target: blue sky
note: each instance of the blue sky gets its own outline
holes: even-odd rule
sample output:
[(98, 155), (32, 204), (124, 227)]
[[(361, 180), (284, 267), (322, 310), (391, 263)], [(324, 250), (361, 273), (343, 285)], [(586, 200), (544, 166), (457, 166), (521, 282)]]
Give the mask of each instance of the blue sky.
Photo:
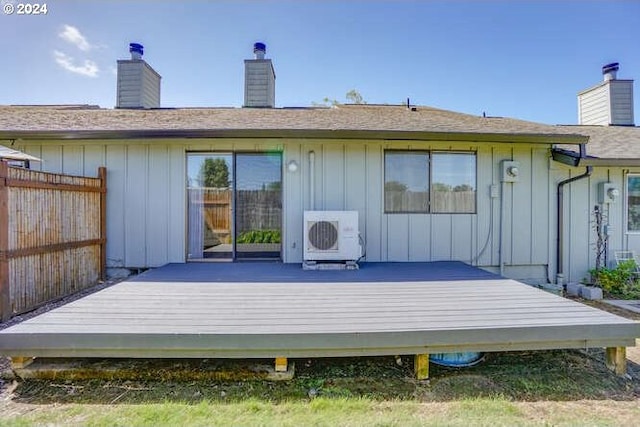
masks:
[[(145, 46), (145, 58), (162, 76), (162, 106), (167, 107), (202, 106), (241, 106), (243, 101), (243, 60), (252, 57), (253, 42), (264, 41), (276, 71), (276, 106), (308, 106), (327, 97), (343, 101), (348, 90), (357, 89), (369, 103), (398, 103), (410, 96), (411, 102), (479, 115), (507, 116), (547, 123), (576, 123), (576, 92), (601, 82), (601, 66), (610, 62), (620, 62), (619, 78), (640, 79), (640, 1), (497, 1), (493, 2), (433, 1), (210, 1), (79, 1), (47, 0), (48, 14), (37, 16), (0, 14), (0, 51), (2, 55), (0, 104), (48, 104), (89, 103), (112, 109), (115, 103), (115, 60), (129, 58), (128, 42), (139, 42)], [(636, 96), (635, 111), (640, 112), (640, 95)]]

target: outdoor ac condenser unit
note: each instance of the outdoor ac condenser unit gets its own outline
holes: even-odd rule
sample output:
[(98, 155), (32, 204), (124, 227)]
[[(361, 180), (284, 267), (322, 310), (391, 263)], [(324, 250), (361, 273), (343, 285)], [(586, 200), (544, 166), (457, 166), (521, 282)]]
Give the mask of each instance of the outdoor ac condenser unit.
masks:
[(358, 220), (358, 211), (304, 211), (304, 249), (303, 257), (304, 261), (356, 261), (361, 258), (362, 252), (359, 239)]

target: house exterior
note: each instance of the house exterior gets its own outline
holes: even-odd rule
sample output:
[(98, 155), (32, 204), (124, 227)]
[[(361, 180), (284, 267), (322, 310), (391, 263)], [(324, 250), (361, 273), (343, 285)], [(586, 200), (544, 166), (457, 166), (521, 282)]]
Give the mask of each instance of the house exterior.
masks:
[[(610, 223), (609, 249), (640, 249), (640, 236), (627, 229), (626, 199), (634, 204), (635, 174), (640, 174), (640, 153), (626, 148), (635, 140), (640, 143), (637, 127), (553, 126), (506, 118), (473, 116), (424, 106), (340, 105), (330, 108), (274, 108), (275, 75), (271, 59), (264, 59), (264, 45), (256, 44), (256, 60), (246, 60), (245, 108), (132, 108), (104, 109), (90, 106), (0, 107), (0, 142), (12, 141), (16, 148), (44, 160), (33, 168), (70, 174), (94, 174), (99, 166), (107, 167), (107, 264), (112, 274), (166, 264), (215, 259), (274, 258), (290, 264), (303, 261), (303, 213), (307, 210), (356, 210), (359, 214), (359, 227), (366, 262), (459, 260), (532, 283), (580, 280), (593, 265), (594, 257), (591, 217), (600, 182), (614, 183), (622, 193), (617, 201), (606, 206)], [(591, 176), (566, 184), (566, 196), (560, 210), (557, 203), (558, 182), (583, 173), (587, 162), (594, 165)], [(150, 68), (141, 58), (141, 48), (133, 47), (131, 60), (143, 73)], [(558, 254), (558, 217), (562, 215), (562, 253)], [(609, 150), (613, 134), (620, 154)], [(119, 86), (131, 91), (131, 82), (119, 82)]]

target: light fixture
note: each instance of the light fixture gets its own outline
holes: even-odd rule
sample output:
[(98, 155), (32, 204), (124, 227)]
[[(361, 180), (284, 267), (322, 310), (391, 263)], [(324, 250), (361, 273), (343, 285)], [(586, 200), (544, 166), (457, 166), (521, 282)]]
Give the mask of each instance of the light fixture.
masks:
[(298, 163), (294, 160), (292, 160), (287, 163), (287, 170), (292, 173), (295, 173), (298, 169)]

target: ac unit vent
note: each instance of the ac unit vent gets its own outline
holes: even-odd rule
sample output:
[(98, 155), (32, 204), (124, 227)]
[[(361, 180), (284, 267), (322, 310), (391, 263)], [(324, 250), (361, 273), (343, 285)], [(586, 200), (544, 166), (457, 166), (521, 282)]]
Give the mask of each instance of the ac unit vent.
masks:
[(309, 230), (309, 242), (311, 246), (310, 249), (315, 249), (323, 251), (332, 250), (338, 250), (338, 223), (335, 221), (332, 222), (328, 221), (319, 221), (312, 224)]
[(358, 227), (358, 211), (304, 211), (304, 246), (303, 261), (358, 261), (362, 255), (362, 249), (360, 245)]

